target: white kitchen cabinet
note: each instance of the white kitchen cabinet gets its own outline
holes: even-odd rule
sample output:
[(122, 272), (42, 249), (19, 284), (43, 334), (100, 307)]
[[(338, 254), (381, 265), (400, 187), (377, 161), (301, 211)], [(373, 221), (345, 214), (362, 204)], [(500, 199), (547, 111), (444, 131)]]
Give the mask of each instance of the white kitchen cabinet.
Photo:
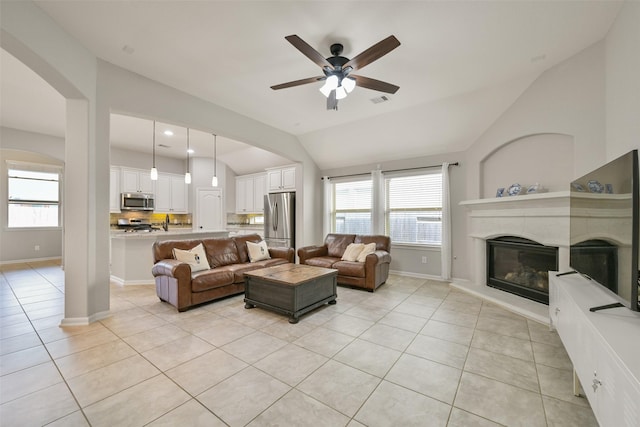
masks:
[(600, 426), (637, 426), (640, 418), (640, 366), (638, 359), (640, 352), (640, 314), (623, 307), (590, 312), (589, 308), (616, 302), (615, 297), (593, 282), (577, 274), (559, 277), (552, 273), (550, 277), (550, 312), (551, 326), (557, 330), (565, 348), (574, 366), (575, 372)]
[(120, 185), (120, 168), (116, 167), (110, 167), (110, 213), (120, 213), (120, 192), (121, 194)]
[(264, 213), (264, 195), (266, 194), (267, 190), (266, 184), (267, 176), (266, 174), (262, 174), (254, 176), (254, 200), (253, 204), (254, 212), (260, 213)]
[(264, 210), (264, 196), (266, 188), (265, 182), (266, 180), (266, 174), (251, 174), (253, 175), (236, 176), (236, 213), (242, 214), (255, 213), (262, 213)]
[(286, 168), (272, 169), (267, 170), (267, 184), (268, 192), (296, 191), (296, 170), (295, 166)]
[(184, 176), (175, 174), (159, 173), (156, 183), (155, 200), (155, 212), (160, 213), (188, 213), (188, 198), (187, 185), (184, 181)]
[(127, 193), (133, 193), (138, 192), (154, 194), (154, 187), (153, 182), (150, 177), (150, 171), (148, 170), (133, 169), (127, 168), (121, 168), (121, 191)]

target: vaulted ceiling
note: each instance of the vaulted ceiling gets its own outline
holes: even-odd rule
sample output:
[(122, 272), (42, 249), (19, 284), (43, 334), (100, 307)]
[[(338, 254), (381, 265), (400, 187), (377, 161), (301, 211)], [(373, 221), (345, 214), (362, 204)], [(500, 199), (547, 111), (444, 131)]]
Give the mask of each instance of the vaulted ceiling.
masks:
[[(199, 1), (56, 1), (35, 1), (43, 11), (100, 58), (295, 135), (321, 169), (341, 167), (464, 150), (478, 138), (541, 73), (605, 37), (622, 4), (615, 1)], [(340, 102), (338, 111), (326, 111), (325, 98), (318, 90), (322, 82), (275, 91), (269, 88), (274, 84), (322, 75), (320, 68), (283, 39), (289, 34), (296, 34), (328, 58), (331, 43), (344, 44), (343, 56), (350, 58), (393, 33), (402, 45), (361, 70), (357, 74), (397, 84), (401, 89), (380, 104), (373, 101), (385, 94), (359, 87)], [(23, 129), (42, 121), (42, 111), (10, 113), (11, 98), (2, 104), (2, 125)], [(65, 132), (63, 122), (36, 131), (53, 134)], [(11, 83), (3, 68), (3, 97)], [(129, 148), (149, 151), (148, 143), (135, 148), (135, 142), (127, 141)], [(127, 128), (118, 131), (127, 135)]]

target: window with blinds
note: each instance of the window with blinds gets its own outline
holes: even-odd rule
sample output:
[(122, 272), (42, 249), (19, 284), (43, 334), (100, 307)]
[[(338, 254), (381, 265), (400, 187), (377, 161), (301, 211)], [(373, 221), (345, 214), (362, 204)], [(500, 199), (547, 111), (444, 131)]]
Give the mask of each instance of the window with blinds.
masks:
[(385, 233), (390, 236), (393, 243), (398, 243), (432, 245), (441, 245), (442, 235), (442, 176), (441, 172), (431, 173), (422, 173), (414, 175), (396, 175), (385, 176)]
[(365, 180), (334, 182), (332, 184), (333, 205), (332, 220), (332, 228), (334, 232), (339, 233), (362, 234), (371, 234), (372, 226), (372, 219), (371, 215), (372, 207), (372, 182), (370, 178)]
[(21, 169), (8, 167), (8, 228), (15, 228), (58, 227), (60, 218), (60, 188), (59, 184), (60, 174), (56, 172), (35, 170), (32, 166)]

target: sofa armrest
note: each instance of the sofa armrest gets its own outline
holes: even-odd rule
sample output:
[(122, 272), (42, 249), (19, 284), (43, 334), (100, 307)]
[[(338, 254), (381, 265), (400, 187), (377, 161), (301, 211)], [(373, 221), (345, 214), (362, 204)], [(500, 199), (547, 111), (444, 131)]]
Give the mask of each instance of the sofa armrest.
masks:
[(191, 268), (189, 264), (172, 259), (159, 260), (153, 267), (152, 272), (154, 277), (161, 276), (167, 276), (175, 278), (180, 282), (184, 281), (189, 282), (191, 281)]
[(305, 264), (305, 260), (316, 257), (325, 256), (328, 254), (328, 248), (325, 246), (309, 246), (303, 247), (298, 249), (298, 255), (300, 260), (300, 264)]
[(391, 263), (391, 257), (389, 252), (382, 250), (379, 250), (367, 255), (365, 259), (365, 264), (376, 265), (382, 263)]
[(279, 247), (269, 248), (269, 253), (272, 258), (279, 258), (286, 259), (290, 263), (294, 263), (295, 255), (295, 251), (293, 248)]

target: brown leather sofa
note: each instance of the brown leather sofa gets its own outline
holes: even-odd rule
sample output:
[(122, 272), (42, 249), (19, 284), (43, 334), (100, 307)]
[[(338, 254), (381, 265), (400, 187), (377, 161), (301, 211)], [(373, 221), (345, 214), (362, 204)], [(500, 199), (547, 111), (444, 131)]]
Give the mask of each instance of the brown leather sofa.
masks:
[[(337, 284), (363, 288), (372, 292), (387, 280), (389, 273), (389, 266), (391, 261), (390, 250), (391, 241), (389, 236), (377, 235), (333, 234), (327, 234), (323, 246), (310, 246), (299, 248), (298, 253), (300, 264), (304, 264), (334, 269), (338, 269)], [(361, 243), (366, 244), (376, 242), (376, 251), (366, 256), (365, 262), (342, 261), (341, 259), (348, 245), (352, 243)]]
[[(281, 264), (294, 262), (295, 252), (293, 248), (269, 248), (271, 259), (250, 263), (246, 241), (257, 243), (262, 240), (260, 236), (255, 234), (225, 238), (156, 241), (152, 247), (154, 262), (152, 273), (155, 278), (157, 296), (163, 301), (170, 303), (182, 312), (193, 306), (228, 296), (244, 292), (244, 273), (252, 270)], [(176, 260), (173, 256), (173, 248), (189, 250), (200, 244), (203, 244), (211, 269), (192, 273), (190, 265)]]

